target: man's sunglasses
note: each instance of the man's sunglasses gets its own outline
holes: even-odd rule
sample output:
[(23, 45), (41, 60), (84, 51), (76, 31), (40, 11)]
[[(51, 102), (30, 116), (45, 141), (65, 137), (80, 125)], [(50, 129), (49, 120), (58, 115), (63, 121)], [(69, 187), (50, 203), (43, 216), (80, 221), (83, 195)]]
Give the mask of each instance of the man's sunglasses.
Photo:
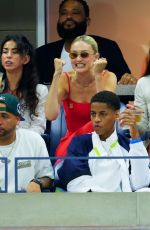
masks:
[(87, 58), (91, 55), (93, 55), (85, 51), (81, 51), (80, 53), (75, 52), (71, 52), (69, 55), (70, 58), (73, 59), (77, 58), (79, 56), (82, 58)]

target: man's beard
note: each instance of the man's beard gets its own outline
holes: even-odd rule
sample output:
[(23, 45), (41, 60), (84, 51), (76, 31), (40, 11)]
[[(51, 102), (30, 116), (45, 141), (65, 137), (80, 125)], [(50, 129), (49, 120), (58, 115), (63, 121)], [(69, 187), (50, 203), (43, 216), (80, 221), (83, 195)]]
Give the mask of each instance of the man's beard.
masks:
[(64, 28), (64, 23), (61, 23), (57, 22), (57, 31), (59, 36), (64, 39), (71, 40), (72, 40), (78, 36), (84, 35), (86, 33), (87, 25), (87, 21), (86, 19), (82, 22), (78, 23), (75, 21), (74, 20), (75, 26), (74, 28), (67, 28), (69, 29)]

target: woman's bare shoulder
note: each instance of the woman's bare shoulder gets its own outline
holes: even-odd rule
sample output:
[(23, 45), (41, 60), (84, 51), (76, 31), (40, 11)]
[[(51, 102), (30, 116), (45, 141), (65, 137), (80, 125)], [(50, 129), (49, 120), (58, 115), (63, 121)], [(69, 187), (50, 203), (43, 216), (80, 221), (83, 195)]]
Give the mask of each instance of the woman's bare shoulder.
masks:
[(62, 95), (63, 93), (63, 98), (66, 98), (68, 96), (69, 88), (70, 86), (68, 85), (70, 85), (73, 78), (73, 71), (69, 71), (71, 72), (63, 72), (59, 80), (59, 93), (60, 91)]
[[(101, 75), (102, 78), (105, 78), (108, 80), (111, 79), (112, 80), (116, 80), (117, 82), (117, 78), (115, 74), (116, 73), (111, 72), (107, 70), (104, 70)], [(106, 77), (107, 77), (108, 78), (106, 78)]]
[(116, 76), (115, 73), (112, 72), (106, 69), (105, 69), (102, 74), (102, 75), (107, 76)]
[(67, 83), (68, 85), (68, 79), (70, 82), (75, 80), (76, 78), (75, 70), (74, 72), (73, 70), (68, 72), (63, 72), (62, 77), (62, 81)]

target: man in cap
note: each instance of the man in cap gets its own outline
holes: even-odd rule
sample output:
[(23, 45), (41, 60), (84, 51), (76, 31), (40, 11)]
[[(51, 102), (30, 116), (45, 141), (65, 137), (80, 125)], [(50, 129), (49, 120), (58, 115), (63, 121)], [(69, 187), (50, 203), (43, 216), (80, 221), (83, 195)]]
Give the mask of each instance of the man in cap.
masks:
[[(24, 191), (29, 192), (40, 192), (45, 189), (51, 188), (53, 180), (53, 169), (51, 163), (49, 159), (39, 159), (40, 158), (46, 157), (48, 158), (48, 154), (45, 143), (41, 136), (34, 132), (24, 129), (16, 128), (21, 119), (20, 106), (18, 98), (15, 96), (7, 93), (0, 95), (0, 158), (0, 192), (5, 192), (3, 191), (12, 192)], [(5, 158), (7, 159), (8, 167), (8, 177), (6, 176), (6, 172)], [(15, 158), (19, 157), (20, 158), (15, 166)]]

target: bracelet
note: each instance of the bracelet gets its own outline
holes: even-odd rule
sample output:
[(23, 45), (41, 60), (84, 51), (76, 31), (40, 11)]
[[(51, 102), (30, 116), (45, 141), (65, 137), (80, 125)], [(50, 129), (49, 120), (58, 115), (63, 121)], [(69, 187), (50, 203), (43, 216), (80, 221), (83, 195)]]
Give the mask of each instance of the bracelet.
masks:
[(40, 179), (39, 178), (35, 178), (30, 181), (31, 182), (37, 183), (40, 187), (41, 190), (42, 188), (42, 183)]
[(142, 141), (141, 138), (136, 138), (138, 139), (132, 139), (130, 140), (130, 144), (132, 144), (137, 143)]

